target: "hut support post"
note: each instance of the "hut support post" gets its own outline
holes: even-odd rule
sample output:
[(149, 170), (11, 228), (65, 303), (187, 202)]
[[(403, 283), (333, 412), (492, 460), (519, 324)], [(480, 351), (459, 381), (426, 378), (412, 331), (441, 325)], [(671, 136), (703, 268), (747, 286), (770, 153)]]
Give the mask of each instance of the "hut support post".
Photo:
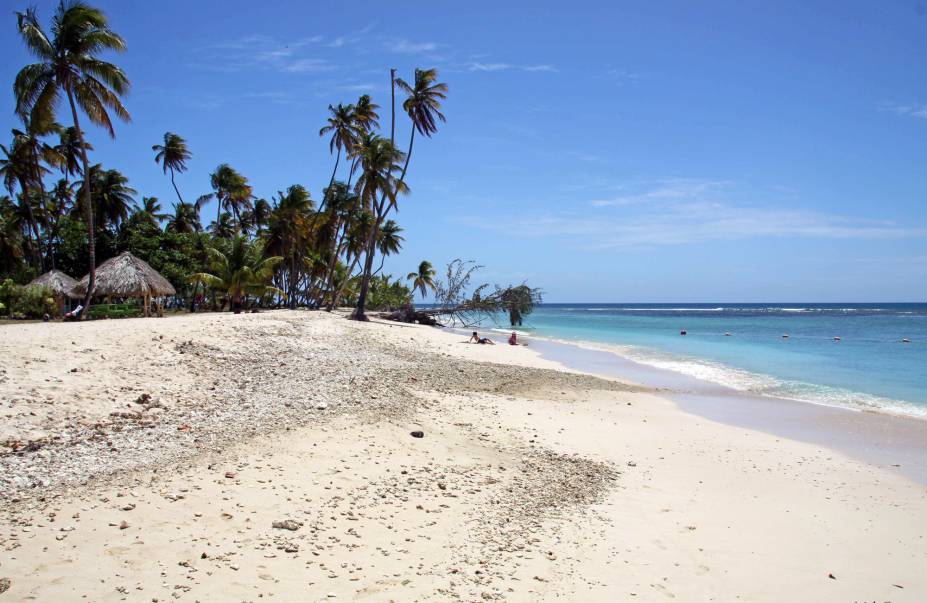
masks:
[(143, 312), (144, 317), (149, 317), (150, 315), (150, 299), (147, 293), (144, 297), (143, 299), (144, 301), (144, 314)]

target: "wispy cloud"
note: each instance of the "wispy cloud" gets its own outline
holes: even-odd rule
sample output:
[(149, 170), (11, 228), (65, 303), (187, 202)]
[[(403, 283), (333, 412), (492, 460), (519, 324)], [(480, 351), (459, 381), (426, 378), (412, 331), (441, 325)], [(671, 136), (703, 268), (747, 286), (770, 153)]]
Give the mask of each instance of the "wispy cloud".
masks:
[(316, 47), (325, 40), (322, 36), (312, 36), (286, 41), (262, 34), (254, 34), (212, 45), (199, 49), (201, 67), (220, 72), (233, 72), (257, 69), (293, 73), (315, 72), (334, 69), (334, 65), (330, 64), (326, 59), (315, 56), (308, 56), (310, 48)]
[(716, 241), (764, 238), (790, 238), (867, 240), (927, 238), (927, 226), (900, 225), (891, 221), (866, 219), (845, 215), (766, 205), (756, 205), (733, 202), (723, 198), (732, 183), (717, 180), (671, 179), (633, 194), (592, 202), (594, 208), (584, 212), (551, 212), (532, 217), (516, 216), (486, 220), (474, 217), (461, 220), (472, 226), (493, 230), (502, 228), (509, 234), (560, 240), (587, 249), (598, 249), (695, 244)]
[(385, 49), (391, 52), (405, 54), (417, 54), (436, 51), (438, 44), (431, 42), (413, 42), (404, 38), (385, 40), (384, 45)]
[(467, 70), (473, 72), (493, 72), (511, 70), (519, 70), (529, 72), (555, 72), (559, 71), (554, 66), (546, 64), (534, 65), (519, 65), (508, 63), (497, 62), (493, 63), (487, 62), (472, 62), (466, 65)]
[(881, 107), (882, 110), (889, 111), (899, 115), (927, 119), (927, 104), (920, 104), (916, 103), (912, 104), (884, 103)]
[(720, 192), (731, 183), (729, 181), (679, 178), (672, 178), (653, 183), (649, 187), (634, 193), (627, 193), (605, 199), (596, 199), (589, 202), (593, 206), (599, 207), (631, 205), (663, 200), (676, 200), (700, 198)]

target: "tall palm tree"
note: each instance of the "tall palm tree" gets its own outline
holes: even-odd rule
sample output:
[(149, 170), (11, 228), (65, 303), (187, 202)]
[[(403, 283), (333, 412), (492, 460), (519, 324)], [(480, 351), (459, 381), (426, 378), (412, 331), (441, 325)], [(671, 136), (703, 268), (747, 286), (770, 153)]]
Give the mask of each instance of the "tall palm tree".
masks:
[(278, 289), (269, 285), (275, 267), (282, 262), (283, 258), (278, 256), (264, 257), (261, 243), (257, 241), (251, 243), (244, 237), (240, 236), (233, 238), (228, 254), (213, 248), (208, 249), (211, 273), (196, 273), (191, 278), (191, 282), (195, 284), (202, 283), (214, 289), (223, 291), (228, 297), (231, 303), (231, 308), (236, 314), (240, 313), (242, 298), (247, 295), (262, 296), (275, 293), (283, 297), (284, 293)]
[(370, 96), (365, 94), (360, 97), (354, 107), (353, 116), (353, 121), (357, 130), (371, 131), (379, 127), (379, 115), (376, 111), (381, 107), (373, 102)]
[[(60, 129), (59, 134), (59, 144), (55, 146), (55, 150), (61, 158), (60, 168), (66, 180), (82, 172), (80, 163), (81, 159), (81, 145), (77, 130), (72, 126)], [(88, 142), (84, 142), (84, 148), (89, 151), (94, 150), (92, 145)]]
[(34, 177), (32, 161), (18, 137), (14, 137), (9, 147), (0, 144), (0, 151), (3, 155), (0, 159), (0, 176), (11, 197), (17, 198), (16, 189), (18, 185), (20, 193), (18, 197), (19, 202), (18, 213), (24, 216), (24, 223), (28, 228), (30, 234), (34, 236), (35, 246), (30, 243), (27, 235), (29, 253), (36, 268), (41, 269), (41, 245), (38, 224), (34, 214), (33, 203), (30, 197), (30, 183), (34, 183)]
[(363, 206), (374, 211), (376, 219), (365, 244), (366, 257), (358, 300), (353, 317), (357, 320), (366, 320), (364, 309), (370, 281), (375, 250), (375, 244), (384, 213), (384, 205), (387, 201), (390, 207), (396, 206), (397, 194), (408, 194), (409, 188), (397, 175), (400, 171), (399, 163), (403, 158), (404, 154), (396, 148), (390, 141), (375, 135), (367, 141), (358, 158), (361, 169), (361, 175), (356, 185), (356, 190)]
[(289, 187), (285, 193), (280, 192), (268, 221), (268, 228), (264, 236), (266, 243), (266, 253), (284, 258), (288, 277), (286, 284), (290, 307), (294, 309), (297, 302), (297, 287), (300, 268), (306, 256), (314, 225), (313, 203), (309, 191), (300, 185), (294, 185)]
[[(222, 211), (228, 211), (234, 214), (237, 223), (242, 210), (251, 208), (252, 189), (245, 177), (227, 164), (220, 164), (210, 176), (211, 185), (214, 190), (213, 195), (217, 202), (217, 213), (216, 222), (219, 222)], [(205, 200), (208, 196), (201, 196), (199, 201)]]
[(381, 261), (379, 267), (373, 274), (377, 274), (382, 271), (387, 256), (398, 253), (401, 248), (404, 238), (399, 234), (404, 230), (394, 220), (390, 219), (385, 222), (380, 229), (375, 246), (381, 255)]
[(403, 108), (409, 116), (413, 126), (411, 129), (409, 147), (400, 179), (404, 179), (412, 153), (415, 135), (416, 131), (427, 137), (431, 137), (437, 130), (437, 120), (446, 121), (445, 115), (441, 111), (441, 102), (446, 99), (448, 88), (447, 84), (437, 82), (438, 73), (436, 69), (416, 69), (413, 84), (409, 84), (400, 78), (396, 78), (396, 86), (408, 95), (403, 104)]
[(0, 266), (3, 272), (11, 272), (18, 268), (18, 264), (24, 257), (22, 241), (22, 228), (16, 208), (10, 197), (2, 196), (0, 200)]
[(129, 90), (129, 79), (117, 65), (99, 59), (98, 55), (108, 51), (123, 52), (126, 47), (124, 40), (109, 28), (106, 15), (78, 0), (61, 0), (52, 19), (52, 38), (47, 37), (33, 9), (17, 13), (19, 31), (28, 49), (40, 61), (25, 66), (17, 74), (14, 85), (17, 113), (42, 124), (53, 121), (56, 106), (62, 92), (67, 96), (83, 162), (85, 220), (88, 232), (89, 280), (84, 303), (85, 309), (89, 307), (95, 284), (96, 266), (94, 231), (87, 150), (79, 120), (78, 106), (91, 122), (104, 128), (111, 137), (115, 137), (109, 111), (125, 122), (131, 118), (119, 98)]
[(167, 214), (163, 213), (163, 209), (161, 204), (157, 197), (143, 197), (141, 206), (137, 210), (144, 213), (152, 218), (155, 222), (159, 223), (171, 217)]
[[(128, 178), (117, 170), (104, 170), (99, 163), (90, 167), (90, 186), (93, 191), (91, 199), (93, 204), (93, 214), (99, 217), (99, 225), (101, 229), (111, 226), (116, 227), (129, 216), (131, 209), (135, 204), (134, 196), (138, 192), (128, 185)], [(86, 216), (87, 210), (82, 208), (85, 199), (79, 199), (77, 204)], [(86, 188), (88, 183), (81, 181), (79, 185)]]
[(233, 239), (238, 231), (238, 225), (232, 216), (227, 212), (220, 213), (220, 215), (218, 220), (211, 223), (208, 228), (209, 232), (214, 236), (221, 239)]
[(266, 199), (260, 198), (255, 201), (253, 209), (251, 213), (252, 223), (255, 229), (256, 236), (260, 237), (268, 223), (271, 214), (272, 208), (270, 204)]
[(429, 289), (435, 292), (436, 288), (434, 281), (436, 273), (429, 261), (424, 260), (419, 264), (417, 272), (410, 272), (407, 276), (407, 280), (412, 281), (412, 292), (419, 291), (422, 297), (425, 297)]
[(175, 171), (182, 173), (187, 170), (186, 163), (192, 156), (188, 148), (185, 140), (180, 136), (174, 133), (165, 132), (163, 144), (159, 145), (153, 145), (151, 150), (156, 151), (155, 162), (161, 165), (165, 174), (170, 170), (171, 183), (174, 188), (180, 203), (184, 202), (175, 181)]
[(329, 188), (334, 182), (342, 151), (346, 150), (350, 152), (358, 133), (355, 123), (355, 116), (354, 105), (344, 105), (340, 103), (336, 106), (330, 105), (328, 107), (330, 114), (324, 127), (319, 130), (319, 137), (331, 134), (329, 145), (331, 153), (337, 150), (335, 165), (331, 176)]
[(181, 233), (192, 233), (202, 231), (198, 210), (194, 204), (182, 202), (174, 205), (174, 214), (168, 217), (168, 221), (165, 228), (170, 232)]

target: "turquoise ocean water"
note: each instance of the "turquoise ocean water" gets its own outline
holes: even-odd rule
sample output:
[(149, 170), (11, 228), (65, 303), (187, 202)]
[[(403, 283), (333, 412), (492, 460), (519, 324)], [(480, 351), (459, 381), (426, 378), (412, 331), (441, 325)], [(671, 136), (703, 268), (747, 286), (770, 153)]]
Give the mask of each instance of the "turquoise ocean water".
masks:
[(876, 409), (927, 417), (927, 304), (542, 304), (518, 330), (528, 335), (566, 341), (606, 350), (646, 365), (668, 369), (742, 391), (835, 406)]

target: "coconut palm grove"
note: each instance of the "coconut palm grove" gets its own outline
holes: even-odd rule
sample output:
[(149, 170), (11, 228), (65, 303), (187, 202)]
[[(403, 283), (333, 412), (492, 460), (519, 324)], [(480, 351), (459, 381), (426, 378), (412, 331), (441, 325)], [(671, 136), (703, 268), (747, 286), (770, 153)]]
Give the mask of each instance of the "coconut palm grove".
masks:
[[(383, 272), (385, 257), (401, 251), (404, 231), (394, 217), (399, 206), (412, 192), (407, 177), (412, 173), (414, 144), (435, 136), (445, 118), (441, 105), (449, 90), (436, 69), (420, 68), (407, 76), (390, 69), (391, 98), (380, 102), (366, 94), (353, 101), (329, 105), (330, 116), (319, 130), (319, 144), (328, 144), (333, 164), (330, 180), (321, 183), (283, 182), (271, 199), (255, 198), (248, 176), (225, 162), (209, 174), (212, 191), (184, 190), (183, 176), (196, 149), (180, 132), (167, 131), (151, 147), (152, 167), (169, 179), (177, 198), (158, 199), (136, 189), (117, 169), (94, 162), (94, 144), (88, 125), (113, 138), (131, 125), (131, 109), (126, 99), (132, 80), (112, 58), (131, 51), (131, 44), (112, 29), (105, 13), (87, 3), (70, 0), (60, 2), (52, 15), (42, 15), (32, 8), (15, 13), (16, 27), (33, 61), (22, 66), (12, 84), (17, 118), (8, 143), (0, 146), (0, 172), (6, 193), (0, 200), (0, 313), (18, 318), (60, 313), (60, 304), (52, 303), (52, 292), (24, 285), (52, 269), (89, 282), (82, 300), (74, 301), (86, 308), (92, 306), (97, 265), (126, 251), (144, 261), (171, 283), (176, 291), (167, 304), (178, 310), (240, 310), (259, 306), (327, 308), (353, 306), (352, 317), (363, 320), (367, 309), (393, 309), (410, 304), (416, 291), (423, 295), (435, 289), (435, 272), (428, 261), (409, 262), (419, 268), (400, 279)], [(409, 140), (396, 141), (396, 120), (411, 120)], [(216, 204), (215, 216), (200, 212), (208, 201)]]

